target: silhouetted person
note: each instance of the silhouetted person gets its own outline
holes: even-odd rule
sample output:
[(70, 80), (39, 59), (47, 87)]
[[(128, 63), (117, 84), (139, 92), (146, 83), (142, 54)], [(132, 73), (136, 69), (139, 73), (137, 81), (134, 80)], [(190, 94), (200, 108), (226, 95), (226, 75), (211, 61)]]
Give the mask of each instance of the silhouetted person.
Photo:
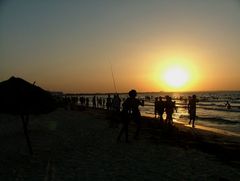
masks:
[(118, 114), (120, 111), (121, 100), (118, 94), (115, 94), (113, 99), (112, 102), (112, 107), (113, 111), (117, 112)]
[(105, 109), (105, 98), (103, 98), (103, 109)]
[(195, 125), (196, 111), (196, 103), (199, 101), (196, 99), (196, 95), (193, 95), (189, 100), (188, 107), (188, 111), (190, 116), (189, 117), (190, 121), (189, 119), (189, 123), (190, 125), (192, 121), (192, 126), (194, 129)]
[(97, 102), (99, 108), (102, 108), (102, 97), (98, 97)]
[(87, 96), (86, 101), (86, 107), (89, 107), (89, 98)]
[(130, 119), (133, 119), (136, 123), (137, 127), (136, 132), (134, 137), (136, 140), (139, 136), (139, 133), (141, 125), (141, 115), (139, 109), (138, 110), (139, 105), (144, 106), (144, 102), (139, 100), (140, 99), (136, 99), (137, 94), (136, 90), (132, 90), (130, 91), (129, 92), (129, 96), (124, 102), (122, 106), (123, 106), (122, 115), (123, 126), (119, 133), (118, 138), (117, 140), (120, 141), (122, 135), (125, 131), (125, 134), (126, 142), (128, 142), (128, 127)]
[(109, 93), (107, 99), (106, 104), (107, 110), (110, 110), (112, 102), (112, 101)]
[(158, 101), (157, 104), (157, 112), (159, 116), (161, 122), (163, 122), (163, 115), (165, 107), (165, 105), (164, 101), (163, 101), (161, 96), (160, 96)]
[(158, 97), (155, 98), (154, 106), (154, 110), (155, 118), (157, 117), (158, 111)]
[(186, 98), (185, 105), (186, 103), (185, 109), (188, 110), (188, 114), (189, 113), (188, 106), (189, 101), (191, 98), (191, 96), (188, 96), (188, 98)]
[(112, 98), (111, 114), (110, 127), (118, 127), (119, 120), (120, 114), (121, 99), (120, 98), (118, 94), (115, 94), (113, 100)]
[(227, 109), (231, 109), (231, 106), (228, 100), (225, 105), (225, 106)]
[(96, 96), (93, 96), (92, 100), (93, 108), (96, 108)]
[(171, 97), (170, 96), (166, 96), (165, 108), (166, 114), (166, 122), (169, 124), (173, 124), (173, 120), (172, 116), (175, 108), (176, 111), (176, 109), (175, 102), (173, 102)]

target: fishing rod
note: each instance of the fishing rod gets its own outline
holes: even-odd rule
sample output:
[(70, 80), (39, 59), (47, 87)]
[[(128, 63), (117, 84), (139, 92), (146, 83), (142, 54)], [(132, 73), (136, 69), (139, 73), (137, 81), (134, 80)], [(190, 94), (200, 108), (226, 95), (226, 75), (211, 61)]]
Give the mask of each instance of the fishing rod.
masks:
[(110, 63), (109, 61), (111, 70), (112, 78), (113, 82), (115, 91), (117, 93), (116, 83), (115, 80), (112, 66), (111, 61)]

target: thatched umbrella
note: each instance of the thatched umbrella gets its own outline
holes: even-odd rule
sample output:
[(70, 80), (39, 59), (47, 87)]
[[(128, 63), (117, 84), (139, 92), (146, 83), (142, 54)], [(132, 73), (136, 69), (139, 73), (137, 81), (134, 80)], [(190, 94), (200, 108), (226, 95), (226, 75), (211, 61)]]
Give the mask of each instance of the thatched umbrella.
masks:
[(29, 114), (41, 114), (48, 113), (54, 110), (55, 108), (55, 103), (54, 99), (50, 93), (37, 86), (26, 81), (20, 78), (11, 77), (11, 78), (5, 81), (1, 82), (0, 83), (0, 112), (9, 114), (20, 115), (23, 123), (24, 132), (29, 149), (29, 150), (32, 155), (32, 149), (27, 129), (29, 117)]

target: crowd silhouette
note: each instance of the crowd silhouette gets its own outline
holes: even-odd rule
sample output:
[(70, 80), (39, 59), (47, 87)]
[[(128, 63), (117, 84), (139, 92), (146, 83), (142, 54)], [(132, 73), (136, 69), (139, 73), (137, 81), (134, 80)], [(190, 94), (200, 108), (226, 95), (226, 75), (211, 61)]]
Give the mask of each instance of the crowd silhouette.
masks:
[[(118, 127), (120, 122), (122, 125), (117, 139), (118, 143), (123, 135), (125, 135), (125, 141), (128, 142), (128, 131), (129, 123), (132, 121), (136, 123), (136, 131), (134, 137), (136, 139), (138, 139), (140, 131), (141, 125), (141, 116), (139, 106), (144, 106), (144, 100), (137, 99), (137, 91), (133, 89), (129, 91), (127, 98), (120, 98), (119, 94), (96, 95), (80, 96), (81, 97), (75, 96), (65, 96), (64, 99), (66, 109), (77, 109), (82, 108), (80, 109), (91, 107), (94, 109), (103, 109), (107, 110), (110, 114), (109, 119), (109, 125), (112, 129)], [(177, 110), (176, 101), (173, 101), (172, 97), (168, 95), (164, 97), (160, 96), (155, 98), (154, 105), (154, 110), (155, 118), (162, 124), (170, 125), (174, 125), (173, 122), (173, 115)], [(195, 95), (193, 95), (188, 97), (188, 99), (184, 99), (184, 103), (186, 104), (186, 108), (189, 114), (189, 124), (191, 124), (193, 128), (195, 127), (196, 111), (196, 104), (198, 100)], [(150, 101), (152, 97), (148, 96), (144, 96), (146, 101)]]

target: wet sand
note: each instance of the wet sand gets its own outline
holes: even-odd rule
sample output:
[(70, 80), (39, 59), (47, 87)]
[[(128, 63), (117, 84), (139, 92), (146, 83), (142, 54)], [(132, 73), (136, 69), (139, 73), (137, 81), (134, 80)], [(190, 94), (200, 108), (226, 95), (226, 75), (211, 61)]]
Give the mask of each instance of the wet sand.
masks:
[(29, 131), (34, 153), (33, 156), (29, 155), (20, 119), (16, 116), (0, 115), (0, 139), (1, 143), (0, 156), (0, 180), (42, 180), (46, 181), (53, 180), (239, 180), (240, 176), (240, 161), (239, 157), (240, 145), (239, 137), (219, 134), (212, 132), (199, 129), (195, 129), (176, 123), (174, 127), (170, 127), (160, 124), (158, 120), (150, 118), (143, 117), (143, 124), (139, 140), (134, 140), (135, 124), (131, 122), (129, 130), (130, 143), (121, 142), (117, 143), (116, 139), (119, 132), (120, 127), (109, 128), (109, 121), (110, 115), (103, 110), (68, 111), (63, 109), (59, 109), (50, 114), (38, 116), (30, 116)]

